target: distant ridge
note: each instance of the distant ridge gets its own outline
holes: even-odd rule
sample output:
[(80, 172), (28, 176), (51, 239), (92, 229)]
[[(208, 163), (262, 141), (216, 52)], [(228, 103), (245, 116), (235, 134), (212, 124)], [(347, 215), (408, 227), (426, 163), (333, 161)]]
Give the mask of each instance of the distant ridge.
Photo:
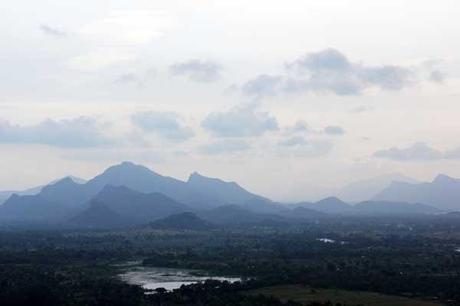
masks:
[[(24, 223), (31, 222), (85, 228), (102, 228), (150, 225), (161, 219), (172, 221), (167, 217), (177, 215), (171, 220), (180, 223), (181, 220), (194, 223), (198, 218), (210, 223), (219, 224), (283, 224), (318, 221), (324, 218), (354, 216), (383, 216), (437, 214), (441, 212), (455, 210), (460, 202), (460, 181), (441, 174), (431, 182), (421, 184), (393, 183), (379, 195), (385, 199), (374, 199), (352, 205), (336, 197), (328, 197), (314, 203), (304, 202), (288, 205), (277, 203), (248, 191), (236, 183), (204, 176), (195, 172), (185, 181), (161, 175), (141, 165), (137, 165), (131, 162), (124, 162), (110, 167), (87, 182), (78, 183), (71, 177), (60, 179), (40, 188), (37, 194), (29, 195), (11, 195), (0, 208), (0, 223)], [(430, 202), (440, 204), (435, 207)], [(187, 214), (193, 212), (195, 216)]]
[(132, 224), (129, 219), (118, 214), (111, 210), (103, 203), (95, 201), (92, 201), (88, 209), (77, 215), (71, 218), (65, 225), (67, 227), (85, 228), (90, 229), (119, 228), (128, 226)]
[(339, 214), (349, 212), (352, 208), (352, 206), (336, 197), (328, 197), (314, 203), (302, 202), (294, 205), (297, 207), (301, 207), (325, 213)]
[(292, 205), (296, 209), (302, 208), (321, 212), (326, 214), (352, 216), (380, 216), (403, 215), (435, 214), (442, 212), (442, 210), (428, 205), (417, 203), (413, 203), (390, 201), (378, 201), (374, 200), (370, 201), (365, 201), (352, 205), (342, 201), (335, 197), (329, 197), (314, 203), (305, 202)]
[(221, 203), (231, 204), (246, 203), (249, 201), (254, 200), (270, 201), (269, 199), (259, 196), (249, 192), (240, 186), (235, 182), (226, 182), (220, 179), (207, 177), (203, 176), (196, 172), (193, 172), (189, 177), (187, 184), (196, 190), (200, 190), (207, 189), (207, 194), (214, 198), (219, 199)]
[(24, 196), (20, 196), (13, 194), (4, 204), (0, 206), (0, 220), (27, 221), (40, 222), (38, 221), (47, 222), (54, 222), (65, 216), (67, 211), (62, 205), (50, 201), (40, 196), (28, 195)]
[(392, 182), (397, 181), (409, 183), (418, 183), (418, 181), (412, 178), (402, 174), (398, 173), (390, 173), (370, 178), (357, 181), (350, 183), (335, 191), (335, 192), (330, 193), (335, 195), (339, 198), (347, 202), (356, 203), (368, 200), (372, 198), (376, 194), (380, 192), (389, 186)]
[(390, 186), (374, 196), (373, 200), (391, 201), (400, 202), (421, 203), (426, 204), (443, 210), (454, 211), (460, 210), (460, 180), (448, 176), (443, 174), (440, 174), (434, 178), (432, 182), (414, 184), (402, 182), (393, 182)]
[(54, 180), (47, 184), (25, 189), (26, 190), (12, 191), (0, 191), (0, 205), (2, 204), (10, 197), (14, 194), (22, 196), (25, 195), (35, 195), (37, 194), (45, 187), (53, 184), (64, 179), (69, 178), (73, 181), (78, 184), (82, 184), (86, 183), (86, 180), (73, 176), (68, 176), (63, 178), (55, 180)]
[[(182, 212), (189, 211), (189, 209), (186, 205), (179, 203), (164, 195), (159, 193), (153, 193), (147, 194), (134, 191), (126, 187), (122, 186), (117, 187), (108, 185), (94, 197), (91, 203), (97, 203), (97, 206), (92, 205), (81, 213), (77, 217), (72, 220), (75, 225), (78, 220), (82, 221), (86, 218), (93, 220), (100, 220), (104, 224), (110, 224), (110, 218), (116, 215), (116, 219), (123, 220), (123, 224), (137, 225), (146, 224), (152, 221), (174, 214)], [(109, 212), (104, 219), (101, 211)], [(105, 210), (101, 209), (102, 205)], [(85, 225), (84, 221), (82, 224)]]
[(432, 206), (416, 203), (394, 202), (382, 201), (367, 201), (356, 204), (353, 208), (353, 211), (357, 214), (368, 214), (385, 216), (408, 215), (423, 215), (440, 213), (442, 211)]
[[(189, 181), (185, 182), (171, 177), (161, 175), (143, 166), (128, 162), (123, 163), (109, 167), (104, 172), (83, 184), (76, 183), (74, 179), (69, 177), (61, 179), (41, 188), (39, 192), (27, 198), (15, 197), (15, 203), (26, 202), (22, 207), (32, 209), (33, 204), (45, 210), (50, 209), (48, 205), (43, 205), (44, 201), (53, 203), (68, 210), (69, 214), (73, 211), (84, 207), (108, 185), (115, 187), (125, 187), (140, 193), (160, 193), (179, 203), (185, 204), (193, 209), (206, 209), (220, 206), (226, 204), (244, 204), (252, 200), (258, 200), (269, 203), (269, 200), (251, 193), (233, 182), (227, 182), (217, 179), (209, 178), (196, 174), (192, 174)], [(9, 211), (8, 217), (19, 220), (24, 218), (26, 211), (19, 212), (15, 216), (13, 211)], [(2, 209), (0, 205), (0, 221), (2, 218)]]

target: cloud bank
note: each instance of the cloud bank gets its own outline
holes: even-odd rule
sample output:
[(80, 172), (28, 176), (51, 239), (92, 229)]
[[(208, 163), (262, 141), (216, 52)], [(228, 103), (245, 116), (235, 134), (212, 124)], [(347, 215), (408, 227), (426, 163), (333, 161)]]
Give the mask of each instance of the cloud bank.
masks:
[(39, 27), (39, 28), (44, 34), (55, 37), (59, 38), (63, 38), (67, 36), (67, 34), (66, 32), (59, 29), (45, 24), (41, 24)]
[(242, 107), (238, 107), (226, 112), (217, 112), (211, 113), (202, 121), (201, 126), (215, 135), (223, 137), (248, 137), (259, 136), (269, 131), (275, 131), (279, 129), (277, 119), (269, 114), (268, 112), (259, 111), (253, 106), (244, 106)]
[(0, 121), (0, 143), (19, 144), (40, 144), (64, 148), (76, 148), (95, 147), (109, 144), (113, 141), (103, 134), (101, 125), (95, 119), (87, 117), (81, 117), (74, 119), (54, 120), (48, 119), (37, 124), (28, 126), (14, 125), (7, 121)]
[[(308, 93), (344, 95), (360, 95), (365, 91), (374, 88), (382, 90), (398, 91), (411, 86), (420, 81), (417, 74), (416, 69), (395, 65), (385, 65), (373, 66), (351, 61), (346, 55), (335, 49), (330, 48), (315, 52), (309, 53), (285, 64), (285, 73), (278, 75), (270, 75), (262, 74), (248, 81), (241, 87), (241, 91), (246, 95), (259, 97), (287, 93)], [(443, 80), (443, 74), (434, 70), (428, 80), (438, 83)]]
[(410, 146), (405, 148), (392, 147), (392, 148), (377, 151), (374, 153), (374, 157), (383, 158), (398, 161), (430, 161), (448, 159), (460, 159), (460, 148), (454, 149), (455, 150), (444, 151), (433, 148), (422, 142), (417, 142)]
[(211, 61), (205, 61), (194, 59), (188, 61), (174, 64), (170, 66), (170, 71), (172, 75), (179, 76), (184, 76), (188, 78), (193, 81), (200, 82), (212, 82), (220, 79), (221, 75), (220, 75), (222, 68), (219, 64)]
[(179, 141), (179, 142), (187, 140), (194, 136), (194, 133), (192, 129), (184, 125), (180, 116), (175, 113), (169, 112), (141, 112), (135, 114), (131, 116), (131, 120), (134, 125), (138, 127), (142, 130), (147, 133), (155, 134), (165, 139), (173, 141)]

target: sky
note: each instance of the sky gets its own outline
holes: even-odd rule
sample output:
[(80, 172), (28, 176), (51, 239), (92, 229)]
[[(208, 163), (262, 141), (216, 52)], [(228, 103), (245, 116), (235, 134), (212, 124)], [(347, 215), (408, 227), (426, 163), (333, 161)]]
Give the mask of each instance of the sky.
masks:
[(185, 180), (193, 172), (237, 182), (252, 191), (279, 200), (314, 199), (322, 190), (341, 186), (354, 181), (396, 172), (421, 180), (430, 180), (439, 173), (460, 177), (460, 103), (460, 3), (455, 0), (397, 0), (379, 1), (357, 0), (216, 1), (206, 0), (71, 1), (53, 0), (32, 1), (17, 0), (0, 2), (0, 190), (14, 190), (41, 184), (69, 174), (89, 179), (111, 165), (127, 160), (145, 165), (159, 173)]

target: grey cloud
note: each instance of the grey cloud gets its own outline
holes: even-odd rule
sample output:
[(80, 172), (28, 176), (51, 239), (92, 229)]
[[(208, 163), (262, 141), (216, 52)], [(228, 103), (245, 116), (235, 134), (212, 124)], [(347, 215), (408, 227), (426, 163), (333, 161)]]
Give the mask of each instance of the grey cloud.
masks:
[(275, 117), (270, 116), (267, 112), (258, 111), (254, 106), (248, 106), (242, 107), (235, 108), (227, 112), (215, 112), (210, 114), (202, 121), (201, 126), (218, 136), (227, 137), (244, 137), (259, 136), (268, 131), (278, 130), (278, 123)]
[(307, 70), (314, 71), (348, 71), (352, 65), (349, 61), (347, 57), (337, 50), (333, 49), (326, 49), (321, 51), (308, 54), (298, 59), (291, 63), (287, 63), (286, 67), (290, 69), (294, 68), (298, 70), (298, 72), (303, 73)]
[(156, 76), (157, 72), (154, 68), (152, 68), (140, 73), (136, 73), (130, 72), (119, 75), (114, 81), (114, 84), (135, 84), (140, 87), (143, 87), (145, 84)]
[(345, 130), (342, 127), (338, 126), (328, 126), (324, 128), (324, 133), (328, 135), (343, 135), (345, 134)]
[(439, 83), (443, 83), (445, 79), (445, 75), (442, 71), (438, 70), (435, 70), (431, 72), (429, 78), (432, 82)]
[(0, 121), (0, 143), (26, 144), (41, 144), (58, 147), (67, 148), (72, 148), (95, 147), (112, 143), (112, 140), (103, 135), (101, 125), (95, 119), (87, 117), (81, 117), (74, 119), (56, 121), (48, 119), (35, 125), (26, 126), (14, 125), (7, 121)]
[(407, 148), (401, 148), (393, 147), (389, 149), (381, 150), (374, 153), (375, 158), (376, 157), (394, 160), (399, 161), (422, 161), (437, 160), (442, 159), (449, 158), (449, 153), (443, 152), (439, 150), (433, 148), (422, 142), (418, 142)]
[(204, 154), (211, 155), (216, 155), (234, 153), (245, 151), (251, 148), (248, 143), (242, 140), (238, 139), (228, 139), (226, 140), (219, 140), (215, 142), (209, 144), (203, 145), (199, 147), (198, 151)]
[(299, 120), (293, 126), (286, 128), (285, 132), (289, 135), (290, 134), (298, 135), (299, 134), (305, 134), (316, 135), (318, 136), (323, 135), (340, 136), (345, 134), (345, 130), (341, 127), (332, 125), (328, 126), (323, 129), (314, 129), (309, 126), (305, 121)]
[(359, 95), (365, 90), (371, 88), (378, 88), (382, 90), (399, 90), (412, 85), (417, 82), (414, 71), (408, 68), (394, 65), (370, 66), (355, 62), (350, 61), (346, 56), (339, 51), (334, 49), (327, 49), (317, 52), (309, 53), (289, 63), (285, 64), (286, 69), (286, 73), (275, 76), (260, 75), (244, 84), (241, 89), (243, 93), (254, 96), (273, 95), (280, 93), (302, 93), (309, 92), (342, 95)]
[(381, 88), (387, 90), (400, 90), (407, 86), (411, 85), (414, 81), (413, 76), (413, 72), (409, 69), (402, 67), (391, 65), (384, 65), (386, 66), (373, 67), (355, 66), (356, 73), (360, 75), (359, 79), (365, 86), (370, 84)]
[(288, 128), (288, 132), (292, 133), (305, 132), (309, 132), (313, 131), (311, 129), (305, 121), (299, 120), (290, 128)]
[(59, 29), (49, 26), (45, 24), (41, 24), (39, 28), (44, 34), (59, 38), (62, 38), (67, 36), (67, 33)]
[(293, 146), (303, 146), (308, 144), (307, 140), (304, 137), (300, 136), (296, 136), (285, 139), (284, 139), (278, 142), (279, 145), (282, 146), (292, 147)]
[(282, 77), (278, 76), (264, 75), (260, 75), (254, 79), (249, 81), (243, 85), (242, 90), (245, 94), (255, 96), (274, 95), (280, 89), (278, 88), (282, 81)]
[(201, 82), (210, 82), (218, 80), (222, 76), (220, 75), (222, 68), (220, 65), (214, 62), (210, 61), (205, 61), (194, 59), (185, 62), (179, 63), (170, 66), (170, 71), (173, 75), (180, 76), (185, 76), (194, 81)]
[(360, 94), (363, 90), (373, 86), (386, 90), (399, 90), (411, 84), (412, 80), (412, 74), (409, 69), (402, 67), (389, 65), (381, 66), (368, 66), (358, 63), (353, 63), (343, 54), (337, 50), (333, 49), (328, 49), (317, 52), (310, 53), (298, 59), (291, 63), (287, 64), (288, 70), (294, 70), (300, 75), (308, 75), (304, 90), (309, 91), (329, 92), (341, 95), (353, 95)]
[(184, 141), (194, 136), (194, 134), (191, 128), (185, 126), (182, 122), (181, 118), (177, 114), (169, 112), (141, 112), (135, 114), (131, 116), (131, 120), (133, 123), (144, 131), (149, 133), (153, 133), (165, 139), (176, 141)]

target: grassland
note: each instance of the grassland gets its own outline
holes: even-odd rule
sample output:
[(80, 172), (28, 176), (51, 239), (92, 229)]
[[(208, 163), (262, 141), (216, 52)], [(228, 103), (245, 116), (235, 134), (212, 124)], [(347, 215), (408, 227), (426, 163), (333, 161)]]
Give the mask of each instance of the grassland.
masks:
[(276, 297), (282, 300), (291, 300), (303, 303), (315, 301), (322, 302), (331, 301), (334, 305), (337, 303), (341, 303), (347, 305), (380, 306), (440, 306), (441, 304), (435, 302), (412, 299), (403, 297), (379, 294), (380, 293), (339, 290), (329, 289), (314, 289), (299, 285), (285, 285), (283, 286), (279, 286), (267, 287), (249, 291), (248, 294), (259, 294)]

